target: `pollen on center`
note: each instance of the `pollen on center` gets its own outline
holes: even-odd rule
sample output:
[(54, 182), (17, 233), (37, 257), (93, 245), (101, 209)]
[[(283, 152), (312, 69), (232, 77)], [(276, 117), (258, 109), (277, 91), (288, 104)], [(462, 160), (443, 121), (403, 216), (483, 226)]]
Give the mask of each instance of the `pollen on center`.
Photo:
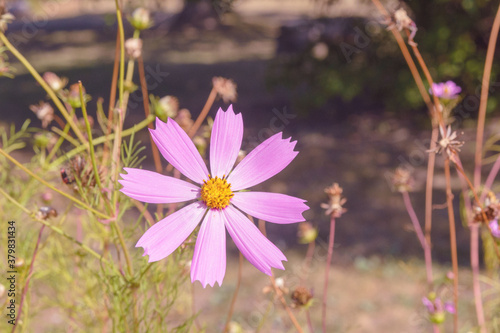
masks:
[(222, 178), (217, 177), (213, 178), (209, 175), (209, 179), (204, 181), (204, 183), (201, 188), (201, 198), (209, 208), (214, 209), (222, 209), (228, 206), (230, 202), (230, 200), (234, 195), (230, 188), (230, 184), (226, 180), (224, 177)]

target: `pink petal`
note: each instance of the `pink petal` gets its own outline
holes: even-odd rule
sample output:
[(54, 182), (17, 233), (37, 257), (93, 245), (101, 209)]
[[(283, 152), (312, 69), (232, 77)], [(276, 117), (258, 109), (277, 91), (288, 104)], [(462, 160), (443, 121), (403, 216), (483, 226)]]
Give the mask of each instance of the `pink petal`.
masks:
[(282, 139), (282, 133), (277, 133), (269, 138), (258, 146), (251, 152), (239, 163), (228, 177), (228, 181), (231, 185), (233, 191), (244, 189), (258, 184), (277, 174), (282, 170), (294, 159), (298, 152), (293, 151), (296, 141), (290, 143), (290, 138), (286, 139)]
[(214, 286), (216, 281), (221, 286), (225, 274), (226, 266), (226, 232), (222, 215), (219, 210), (209, 210), (201, 226), (196, 243), (191, 268), (191, 281), (194, 282), (196, 280), (200, 281), (205, 289), (207, 284)]
[(224, 217), (226, 227), (230, 235), (238, 248), (247, 259), (251, 263), (262, 272), (268, 275), (272, 274), (271, 267), (285, 269), (281, 261), (286, 260), (286, 258), (282, 252), (262, 234), (252, 222), (234, 207), (230, 205), (221, 211)]
[(309, 208), (305, 203), (306, 201), (298, 198), (278, 193), (258, 192), (236, 192), (230, 202), (246, 213), (257, 218), (270, 222), (284, 224), (300, 222), (305, 220), (302, 215), (303, 212)]
[(192, 141), (183, 129), (171, 118), (165, 123), (156, 118), (156, 130), (149, 129), (155, 143), (166, 160), (187, 177), (197, 183), (202, 184), (204, 179), (208, 179), (208, 170), (201, 156)]
[(184, 242), (186, 238), (190, 235), (201, 220), (206, 211), (206, 206), (201, 202), (195, 202), (166, 217), (149, 228), (139, 240), (135, 247), (143, 247), (145, 251), (144, 255), (149, 255), (149, 262), (158, 261), (168, 256)]
[(220, 178), (227, 176), (233, 167), (237, 158), (241, 145), (243, 134), (243, 122), (241, 112), (237, 116), (233, 111), (232, 105), (230, 105), (225, 113), (220, 108), (217, 114), (213, 126), (211, 138), (210, 153), (211, 176), (213, 177), (217, 176)]
[(123, 179), (118, 182), (124, 186), (120, 191), (131, 198), (144, 202), (151, 203), (176, 203), (199, 198), (200, 188), (195, 185), (179, 179), (159, 174), (159, 173), (133, 168), (123, 168), (128, 174), (119, 174)]

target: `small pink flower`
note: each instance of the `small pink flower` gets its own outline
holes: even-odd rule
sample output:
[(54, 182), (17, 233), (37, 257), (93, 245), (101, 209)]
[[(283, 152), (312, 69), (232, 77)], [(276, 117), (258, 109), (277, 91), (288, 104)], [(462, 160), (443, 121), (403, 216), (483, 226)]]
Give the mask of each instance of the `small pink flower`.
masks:
[(489, 225), (491, 230), (491, 234), (496, 238), (500, 238), (500, 227), (498, 219), (496, 219), (491, 221), (490, 220)]
[(459, 94), (462, 90), (460, 86), (456, 85), (453, 81), (446, 81), (448, 82), (434, 83), (432, 85), (432, 89), (428, 89), (431, 94), (435, 93), (436, 97), (444, 99), (453, 99), (457, 98)]
[(266, 274), (271, 275), (271, 268), (285, 269), (282, 263), (286, 258), (281, 251), (264, 236), (245, 214), (274, 223), (285, 224), (304, 221), (302, 214), (307, 208), (304, 200), (282, 194), (261, 192), (248, 192), (243, 190), (263, 182), (281, 171), (294, 159), (298, 152), (293, 151), (296, 143), (282, 137), (282, 132), (272, 136), (257, 147), (233, 168), (239, 153), (243, 134), (243, 122), (241, 114), (236, 115), (230, 105), (226, 113), (220, 109), (215, 117), (210, 144), (210, 173), (195, 146), (188, 136), (174, 120), (170, 119), (165, 123), (157, 118), (155, 130), (150, 130), (153, 139), (165, 159), (197, 185), (179, 179), (140, 169), (125, 168), (126, 174), (122, 174), (122, 192), (132, 198), (149, 203), (174, 203), (188, 201), (192, 202), (150, 227), (139, 240), (136, 247), (143, 247), (151, 262), (161, 260), (169, 255), (184, 242), (201, 221), (191, 266), (191, 281), (199, 280), (204, 287), (208, 284), (212, 286), (217, 282), (221, 285), (225, 274), (226, 266), (226, 229), (244, 256), (257, 268)]

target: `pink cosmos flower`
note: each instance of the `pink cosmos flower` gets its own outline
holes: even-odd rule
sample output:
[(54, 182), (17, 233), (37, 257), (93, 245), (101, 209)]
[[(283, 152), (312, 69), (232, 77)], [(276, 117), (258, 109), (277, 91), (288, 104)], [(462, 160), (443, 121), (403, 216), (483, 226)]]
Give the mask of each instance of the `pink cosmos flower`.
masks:
[(434, 83), (432, 85), (432, 89), (428, 89), (431, 94), (434, 92), (438, 98), (449, 99), (453, 99), (457, 98), (459, 93), (462, 91), (461, 87), (457, 85), (452, 81), (446, 81), (448, 82)]
[(491, 221), (490, 220), (489, 224), (491, 231), (491, 233), (494, 237), (499, 238), (500, 238), (500, 225), (498, 219), (495, 219)]
[(136, 247), (143, 247), (151, 262), (161, 260), (169, 255), (184, 242), (201, 221), (201, 226), (198, 234), (191, 266), (191, 281), (199, 280), (204, 287), (208, 284), (212, 286), (217, 282), (221, 285), (225, 274), (226, 266), (226, 230), (244, 256), (257, 268), (266, 274), (271, 275), (271, 268), (284, 269), (282, 261), (287, 259), (282, 252), (261, 233), (245, 214), (270, 222), (285, 224), (305, 221), (302, 214), (308, 208), (303, 199), (275, 193), (242, 191), (266, 180), (280, 172), (294, 159), (298, 152), (293, 151), (296, 141), (290, 142), (290, 138), (282, 140), (282, 133), (275, 134), (259, 145), (242, 160), (237, 166), (233, 168), (240, 149), (243, 133), (242, 115), (233, 113), (232, 105), (224, 113), (220, 108), (215, 118), (211, 135), (210, 152), (210, 173), (192, 141), (174, 120), (170, 119), (165, 123), (157, 118), (155, 130), (150, 130), (153, 140), (166, 160), (196, 184), (150, 171), (132, 168), (125, 168), (126, 174), (121, 174), (123, 187), (121, 192), (134, 199), (150, 203), (174, 203), (192, 201), (184, 207), (163, 219), (148, 229), (138, 242)]

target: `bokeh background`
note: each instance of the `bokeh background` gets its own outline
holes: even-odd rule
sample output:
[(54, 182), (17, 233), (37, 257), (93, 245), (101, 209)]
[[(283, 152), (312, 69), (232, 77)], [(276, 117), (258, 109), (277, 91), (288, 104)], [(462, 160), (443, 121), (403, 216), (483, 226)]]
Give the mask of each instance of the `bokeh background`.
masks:
[[(242, 112), (245, 124), (244, 149), (253, 147), (279, 130), (298, 141), (299, 156), (282, 172), (257, 188), (285, 193), (306, 199), (311, 208), (306, 214), (307, 219), (320, 229), (320, 244), (327, 240), (328, 220), (319, 205), (328, 199), (322, 190), (336, 181), (344, 188), (348, 212), (338, 221), (330, 297), (331, 323), (341, 331), (371, 332), (420, 332), (426, 315), (419, 303), (424, 287), (423, 254), (399, 195), (393, 192), (388, 178), (397, 166), (410, 167), (416, 179), (416, 190), (411, 195), (419, 217), (423, 220), (424, 183), (430, 125), (425, 107), (397, 45), (370, 1), (352, 0), (227, 0), (217, 1), (123, 1), (128, 14), (140, 5), (153, 11), (154, 26), (143, 33), (146, 73), (150, 75), (149, 92), (155, 96), (174, 95), (196, 118), (211, 90), (212, 76), (232, 78), (238, 86), (238, 99), (234, 106), (235, 111)], [(116, 31), (114, 1), (105, 0), (93, 1), (63, 0), (31, 1), (7, 1), (17, 19), (9, 27), (7, 35), (39, 72), (52, 71), (74, 83), (81, 80), (92, 97), (88, 112), (95, 116), (97, 98), (102, 98), (107, 106), (113, 66)], [(466, 168), (471, 166), (478, 98), (488, 38), (497, 3), (493, 1), (441, 0), (435, 1), (385, 2), (388, 9), (404, 7), (419, 27), (415, 39), (436, 81), (453, 80), (463, 88), (462, 100), (457, 107), (456, 126), (464, 132), (462, 137), (466, 142), (461, 155)], [(26, 118), (41, 126), (29, 106), (45, 99), (45, 93), (12, 57), (16, 79), (0, 78), (0, 122), (3, 127), (13, 122), (19, 128)], [(262, 313), (255, 291), (268, 283), (252, 266), (245, 265), (246, 280), (234, 316), (249, 323)], [(433, 253), (438, 272), (446, 273), (450, 263), (448, 226), (445, 207), (436, 207), (434, 212)], [(200, 290), (199, 306), (206, 318), (224, 308), (230, 298), (237, 264), (229, 265), (225, 283), (231, 287)], [(297, 225), (267, 225), (269, 237), (289, 255), (291, 265), (301, 260), (306, 248), (297, 243)], [(499, 132), (497, 105), (500, 97), (499, 65), (494, 61), (488, 109), (487, 135)], [(134, 92), (125, 121), (125, 128), (144, 119), (140, 92)], [(466, 267), (469, 261), (468, 230), (458, 227), (459, 262)], [(445, 203), (444, 176), (441, 171), (442, 160), (438, 159), (435, 204)], [(143, 168), (154, 169), (148, 135), (145, 129), (139, 136), (148, 153)], [(322, 262), (317, 260), (310, 281), (320, 292)], [(218, 99), (209, 114), (213, 117), (218, 107), (227, 108), (227, 104)], [(469, 287), (469, 276), (464, 272), (462, 283)], [(26, 148), (20, 158), (29, 158), (31, 151)], [(231, 243), (235, 263), (237, 259), (235, 248)], [(287, 320), (277, 315), (275, 320)], [(127, 25), (126, 34), (133, 30)]]

